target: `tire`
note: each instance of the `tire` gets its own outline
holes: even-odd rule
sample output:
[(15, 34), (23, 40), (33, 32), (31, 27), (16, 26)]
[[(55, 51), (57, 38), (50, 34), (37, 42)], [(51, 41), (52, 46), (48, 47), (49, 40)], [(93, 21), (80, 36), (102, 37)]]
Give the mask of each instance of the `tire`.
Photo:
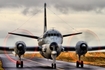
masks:
[(21, 61), (21, 68), (23, 68), (23, 61)]
[(53, 67), (53, 62), (51, 65), (52, 69)]
[(53, 64), (52, 62), (52, 68), (55, 69), (56, 69), (56, 64)]
[(81, 68), (83, 68), (84, 64), (82, 60), (81, 63)]
[(56, 64), (54, 64), (54, 69), (56, 69)]
[(79, 61), (76, 62), (76, 66), (78, 69), (79, 65)]
[(16, 62), (16, 68), (20, 67), (19, 66), (19, 64), (17, 60)]

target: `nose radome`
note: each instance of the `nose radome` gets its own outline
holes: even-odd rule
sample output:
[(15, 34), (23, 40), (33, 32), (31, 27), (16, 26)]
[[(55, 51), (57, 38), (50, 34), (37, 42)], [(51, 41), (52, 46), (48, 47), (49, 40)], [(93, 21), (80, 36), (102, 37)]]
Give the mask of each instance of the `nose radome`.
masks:
[(53, 50), (53, 49), (57, 50), (58, 46), (59, 45), (55, 42), (52, 42), (50, 45), (50, 49)]

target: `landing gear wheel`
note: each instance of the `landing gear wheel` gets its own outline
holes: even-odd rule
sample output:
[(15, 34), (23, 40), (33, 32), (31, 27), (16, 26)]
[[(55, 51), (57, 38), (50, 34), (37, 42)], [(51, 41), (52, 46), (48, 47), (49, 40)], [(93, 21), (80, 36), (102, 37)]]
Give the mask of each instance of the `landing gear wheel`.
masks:
[(16, 68), (20, 67), (19, 66), (19, 62), (17, 60), (16, 62)]
[(23, 68), (23, 61), (21, 61), (21, 68)]
[(23, 61), (16, 61), (16, 68), (19, 68), (19, 64), (22, 69), (23, 67)]
[(84, 66), (83, 61), (77, 61), (76, 63), (76, 67), (78, 68), (80, 64), (82, 69), (83, 68), (83, 64)]
[(56, 64), (53, 64), (52, 62), (52, 68), (55, 69), (56, 69)]
[(78, 69), (79, 65), (79, 61), (76, 62), (76, 66)]
[(81, 68), (83, 68), (83, 64), (84, 65), (82, 60), (81, 63)]

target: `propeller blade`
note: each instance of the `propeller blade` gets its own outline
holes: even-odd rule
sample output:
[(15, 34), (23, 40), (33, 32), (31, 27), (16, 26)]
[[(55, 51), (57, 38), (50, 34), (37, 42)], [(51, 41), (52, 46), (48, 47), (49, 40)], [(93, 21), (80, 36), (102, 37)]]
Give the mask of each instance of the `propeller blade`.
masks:
[(94, 45), (98, 44), (97, 45), (99, 44), (99, 40), (97, 36), (93, 31), (84, 29), (85, 30), (81, 30), (82, 34), (75, 36), (72, 37), (70, 41), (70, 45), (74, 45), (79, 41), (84, 41), (90, 45), (96, 44)]

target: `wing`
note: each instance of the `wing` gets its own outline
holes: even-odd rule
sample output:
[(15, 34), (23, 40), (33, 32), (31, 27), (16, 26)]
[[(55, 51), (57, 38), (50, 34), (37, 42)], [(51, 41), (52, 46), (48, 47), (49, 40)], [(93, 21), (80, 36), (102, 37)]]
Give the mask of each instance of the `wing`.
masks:
[(76, 50), (75, 46), (62, 46), (64, 49), (64, 51), (75, 51)]
[(88, 51), (92, 51), (99, 50), (105, 50), (105, 46), (90, 46), (88, 49)]
[[(105, 50), (105, 46), (89, 46), (88, 49), (88, 51), (94, 51), (101, 50)], [(76, 50), (75, 46), (63, 46), (65, 52), (66, 51), (75, 51)]]
[(41, 51), (41, 48), (38, 46), (27, 46), (26, 49), (26, 51)]
[(5, 46), (0, 46), (0, 50), (5, 51), (14, 51), (14, 48), (4, 47)]
[[(27, 46), (26, 49), (26, 51), (40, 51), (42, 49), (38, 46)], [(0, 50), (5, 51), (14, 51), (15, 47), (13, 48), (8, 47), (0, 46)]]

